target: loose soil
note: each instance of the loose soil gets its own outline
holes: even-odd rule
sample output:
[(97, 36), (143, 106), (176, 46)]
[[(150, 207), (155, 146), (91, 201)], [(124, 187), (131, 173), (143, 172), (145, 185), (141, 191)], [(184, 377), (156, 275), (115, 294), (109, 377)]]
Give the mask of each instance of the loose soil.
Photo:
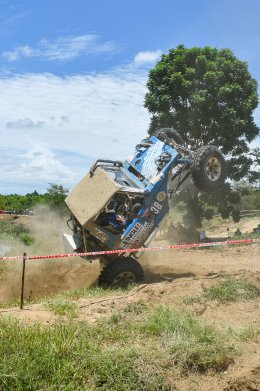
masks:
[(232, 236), (238, 228), (242, 233), (249, 233), (253, 232), (253, 229), (257, 227), (258, 224), (260, 224), (260, 217), (258, 213), (258, 216), (253, 217), (249, 219), (247, 218), (242, 218), (238, 223), (234, 223), (232, 219), (231, 218), (227, 219), (224, 223), (220, 224), (213, 225), (207, 230), (206, 231), (208, 235), (208, 236), (219, 237), (221, 238), (226, 237), (230, 235)]

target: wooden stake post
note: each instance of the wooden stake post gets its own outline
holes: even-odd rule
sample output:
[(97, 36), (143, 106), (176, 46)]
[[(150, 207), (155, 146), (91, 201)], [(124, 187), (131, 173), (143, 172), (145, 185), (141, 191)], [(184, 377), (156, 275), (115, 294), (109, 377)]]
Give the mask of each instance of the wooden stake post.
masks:
[(22, 273), (21, 290), (20, 307), (20, 309), (23, 309), (24, 299), (24, 287), (25, 273), (25, 269), (26, 263), (27, 253), (24, 253), (23, 256), (23, 260)]

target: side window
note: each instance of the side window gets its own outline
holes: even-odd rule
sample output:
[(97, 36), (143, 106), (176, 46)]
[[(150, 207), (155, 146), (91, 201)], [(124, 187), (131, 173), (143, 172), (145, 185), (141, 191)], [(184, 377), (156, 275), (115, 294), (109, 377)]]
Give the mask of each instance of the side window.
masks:
[(115, 197), (108, 202), (104, 209), (95, 220), (95, 223), (105, 228), (114, 233), (122, 233), (128, 226), (140, 213), (143, 207), (143, 197), (133, 195), (129, 195), (125, 193), (118, 193)]

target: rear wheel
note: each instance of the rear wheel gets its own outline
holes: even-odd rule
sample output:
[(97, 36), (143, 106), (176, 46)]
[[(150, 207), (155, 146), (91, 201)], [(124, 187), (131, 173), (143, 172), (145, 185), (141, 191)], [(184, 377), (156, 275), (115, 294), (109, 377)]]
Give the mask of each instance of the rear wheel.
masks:
[(105, 266), (100, 275), (98, 283), (103, 286), (120, 287), (126, 287), (130, 284), (141, 282), (143, 279), (144, 274), (143, 270), (141, 266), (135, 259), (131, 258), (122, 258), (116, 260)]
[(221, 152), (217, 147), (213, 146), (204, 146), (198, 149), (193, 160), (192, 169), (192, 177), (194, 182), (196, 186), (199, 190), (207, 192), (211, 192), (216, 190), (224, 183), (226, 176), (226, 167), (224, 158)]

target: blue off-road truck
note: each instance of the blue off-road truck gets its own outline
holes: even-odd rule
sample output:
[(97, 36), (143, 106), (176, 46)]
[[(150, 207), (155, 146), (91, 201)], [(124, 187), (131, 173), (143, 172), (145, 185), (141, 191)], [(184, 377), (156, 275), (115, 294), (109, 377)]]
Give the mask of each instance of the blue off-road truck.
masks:
[[(224, 182), (226, 174), (225, 161), (222, 154), (216, 146), (203, 146), (194, 151), (190, 148), (186, 147), (180, 135), (174, 129), (168, 128), (158, 129), (151, 137), (143, 140), (140, 144), (136, 145), (135, 152), (125, 162), (109, 160), (97, 160), (88, 173), (75, 187), (66, 198), (66, 202), (71, 212), (71, 219), (67, 222), (72, 231), (72, 235), (64, 234), (65, 249), (68, 253), (73, 251), (84, 252), (117, 249), (124, 249), (146, 247), (168, 214), (169, 208), (169, 198), (175, 194), (187, 180), (191, 179), (199, 191), (210, 192), (217, 190)], [(138, 282), (143, 279), (143, 270), (138, 260), (140, 253), (127, 253), (101, 256), (100, 261), (102, 268), (98, 283), (105, 285), (126, 285), (130, 283)]]

